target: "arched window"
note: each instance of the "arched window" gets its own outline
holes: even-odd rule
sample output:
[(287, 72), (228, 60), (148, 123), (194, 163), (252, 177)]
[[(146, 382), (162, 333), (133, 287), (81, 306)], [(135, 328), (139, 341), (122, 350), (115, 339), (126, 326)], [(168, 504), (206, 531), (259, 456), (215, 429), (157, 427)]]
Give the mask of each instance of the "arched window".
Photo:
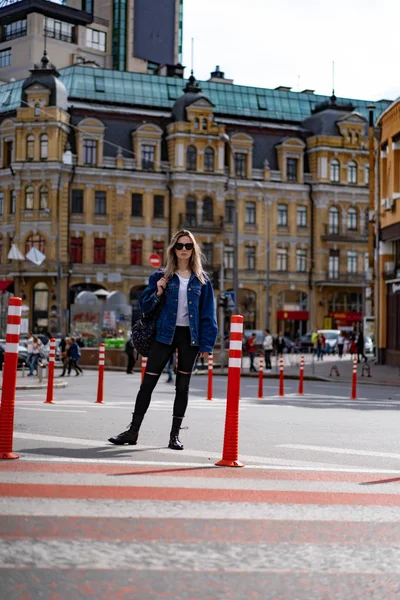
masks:
[(348, 163), (348, 183), (352, 183), (353, 184), (357, 183), (357, 166), (356, 162), (352, 161)]
[(352, 231), (356, 231), (357, 229), (357, 211), (356, 209), (352, 207), (353, 208), (349, 208), (347, 215), (347, 229)]
[(204, 170), (207, 172), (213, 172), (214, 170), (214, 151), (211, 147), (207, 147), (204, 152)]
[(192, 196), (188, 196), (186, 200), (186, 223), (188, 227), (192, 227), (196, 225), (197, 221), (196, 203), (196, 199)]
[(202, 218), (203, 222), (213, 222), (213, 202), (212, 198), (208, 197), (206, 197), (203, 202), (203, 214)]
[(45, 186), (40, 189), (40, 209), (43, 210), (48, 208), (48, 190)]
[(335, 159), (334, 158), (331, 162), (330, 169), (330, 180), (333, 182), (339, 182), (340, 180), (340, 165), (339, 160)]
[(35, 138), (33, 134), (27, 136), (26, 141), (26, 159), (29, 160), (33, 160), (34, 158), (34, 146)]
[(40, 138), (40, 158), (45, 161), (48, 157), (48, 136), (47, 134), (43, 134)]
[(190, 171), (195, 171), (197, 167), (197, 151), (195, 147), (190, 145), (187, 149), (187, 170)]
[(26, 254), (30, 251), (32, 247), (34, 247), (44, 254), (45, 254), (46, 250), (46, 242), (44, 238), (39, 234), (36, 234), (29, 236), (25, 244), (25, 254)]
[(34, 206), (34, 189), (32, 185), (26, 187), (25, 192), (25, 209), (28, 210), (33, 210)]
[(203, 122), (203, 130), (207, 130), (208, 124), (207, 119), (204, 118), (202, 124)]
[(339, 234), (339, 209), (336, 207), (331, 207), (329, 211), (329, 234)]
[(49, 304), (49, 290), (48, 285), (44, 282), (35, 283), (33, 290), (33, 307), (32, 322), (34, 333), (43, 333), (48, 331), (49, 325), (49, 316), (48, 312)]

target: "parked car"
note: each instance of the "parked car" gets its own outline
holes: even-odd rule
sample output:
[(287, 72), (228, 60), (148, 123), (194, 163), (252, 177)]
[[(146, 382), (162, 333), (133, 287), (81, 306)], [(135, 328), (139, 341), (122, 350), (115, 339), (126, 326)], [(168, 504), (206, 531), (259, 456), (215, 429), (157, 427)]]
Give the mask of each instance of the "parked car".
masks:
[(328, 354), (333, 353), (333, 354), (336, 352), (337, 348), (337, 342), (340, 334), (340, 330), (318, 330), (318, 334), (322, 334), (325, 336), (326, 342), (326, 351)]
[(312, 335), (310, 332), (309, 334), (301, 335), (296, 344), (300, 352), (309, 353), (312, 351), (314, 345), (312, 341)]
[(368, 354), (374, 354), (375, 351), (373, 342), (372, 337), (368, 336), (365, 339), (365, 353)]
[[(23, 364), (26, 364), (28, 355), (27, 348), (21, 344), (19, 344), (18, 347), (18, 367), (22, 367)], [(1, 340), (0, 341), (0, 351), (3, 355), (4, 357), (6, 345), (6, 341), (3, 339)], [(2, 362), (3, 359), (0, 358), (0, 362)]]

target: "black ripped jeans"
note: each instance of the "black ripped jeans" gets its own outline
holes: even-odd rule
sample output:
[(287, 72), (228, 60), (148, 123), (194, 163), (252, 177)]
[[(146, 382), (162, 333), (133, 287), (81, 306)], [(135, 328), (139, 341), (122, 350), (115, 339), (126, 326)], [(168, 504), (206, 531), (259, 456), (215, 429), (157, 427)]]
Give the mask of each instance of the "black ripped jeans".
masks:
[[(199, 347), (191, 345), (190, 327), (182, 327), (176, 326), (175, 333), (172, 344), (170, 345), (155, 341), (151, 348), (149, 355), (145, 374), (139, 391), (136, 400), (134, 412), (135, 414), (144, 416), (150, 404), (152, 393), (158, 381), (161, 374), (173, 353), (178, 349), (178, 361), (175, 387), (176, 391), (173, 412), (173, 416), (183, 418), (185, 414), (188, 402), (189, 385), (193, 366), (199, 351)], [(157, 374), (152, 376), (150, 373)]]

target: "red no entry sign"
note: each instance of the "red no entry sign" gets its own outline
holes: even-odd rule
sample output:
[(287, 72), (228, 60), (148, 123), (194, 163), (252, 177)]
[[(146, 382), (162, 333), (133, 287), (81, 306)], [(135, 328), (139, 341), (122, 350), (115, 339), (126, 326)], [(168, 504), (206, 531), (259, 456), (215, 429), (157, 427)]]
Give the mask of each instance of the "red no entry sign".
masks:
[(160, 257), (156, 254), (151, 254), (149, 257), (149, 261), (151, 265), (155, 268), (157, 268), (161, 266), (161, 261)]

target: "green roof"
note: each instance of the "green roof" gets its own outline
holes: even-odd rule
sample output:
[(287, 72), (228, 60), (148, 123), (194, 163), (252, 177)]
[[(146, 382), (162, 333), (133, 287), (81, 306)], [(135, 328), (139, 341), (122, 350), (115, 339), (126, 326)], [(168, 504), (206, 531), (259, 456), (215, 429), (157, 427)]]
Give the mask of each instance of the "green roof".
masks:
[[(176, 99), (183, 94), (184, 80), (177, 78), (109, 70), (84, 66), (76, 65), (60, 69), (61, 79), (67, 89), (69, 101), (78, 100), (89, 102), (148, 107), (171, 110)], [(315, 94), (277, 90), (205, 81), (199, 82), (203, 93), (215, 106), (215, 113), (239, 117), (243, 117), (300, 122), (309, 117), (316, 105), (329, 99), (329, 97)], [(0, 85), (0, 112), (14, 110), (19, 104), (22, 81)], [(351, 102), (357, 111), (367, 117), (368, 113), (367, 107), (371, 100), (350, 99), (337, 97), (338, 103)], [(376, 118), (392, 102), (388, 100), (374, 101), (376, 108)]]

